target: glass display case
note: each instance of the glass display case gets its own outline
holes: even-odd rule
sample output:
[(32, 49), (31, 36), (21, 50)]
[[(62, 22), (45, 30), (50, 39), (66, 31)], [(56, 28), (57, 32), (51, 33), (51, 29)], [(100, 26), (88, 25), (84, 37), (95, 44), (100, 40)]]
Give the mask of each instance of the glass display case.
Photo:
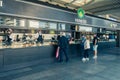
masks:
[[(90, 36), (90, 39), (92, 43), (93, 35), (96, 34), (97, 34), (99, 38), (100, 41), (111, 41), (115, 40), (116, 36), (116, 35), (115, 31), (111, 30), (110, 32), (110, 30), (95, 28), (87, 26), (83, 26), (74, 24), (63, 23), (47, 21), (38, 20), (25, 18), (16, 17), (8, 16), (0, 16), (0, 49), (9, 48), (19, 48), (32, 47), (41, 46), (52, 45), (56, 45), (58, 40), (57, 37), (60, 36), (60, 32), (65, 32), (66, 34), (66, 36), (69, 40), (71, 45), (72, 44), (80, 44), (81, 38), (82, 35), (86, 35)], [(37, 41), (38, 37), (38, 32), (41, 31), (41, 36), (42, 42), (38, 43)], [(9, 40), (8, 42), (8, 38), (11, 38), (10, 42)]]

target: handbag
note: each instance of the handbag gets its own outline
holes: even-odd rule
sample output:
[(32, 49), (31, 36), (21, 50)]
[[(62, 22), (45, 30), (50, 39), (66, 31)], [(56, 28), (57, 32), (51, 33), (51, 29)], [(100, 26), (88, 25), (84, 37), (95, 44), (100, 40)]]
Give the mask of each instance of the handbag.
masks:
[(56, 58), (58, 58), (59, 54), (59, 49), (61, 48), (57, 47), (56, 54)]

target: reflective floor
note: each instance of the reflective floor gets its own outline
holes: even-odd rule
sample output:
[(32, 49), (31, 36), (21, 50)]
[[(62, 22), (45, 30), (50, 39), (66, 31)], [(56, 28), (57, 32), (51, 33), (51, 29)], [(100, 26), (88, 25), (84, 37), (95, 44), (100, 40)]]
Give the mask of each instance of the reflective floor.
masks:
[(82, 57), (80, 58), (74, 58), (70, 59), (70, 61), (66, 63), (67, 62), (59, 63), (55, 62), (47, 64), (39, 65), (32, 66), (19, 69), (10, 71), (8, 71), (0, 73), (0, 80), (120, 80), (120, 48), (111, 48), (113, 49), (102, 50), (98, 52), (98, 59), (96, 60), (92, 59), (93, 55), (94, 54), (90, 53), (90, 61), (84, 62), (84, 63), (81, 61)]

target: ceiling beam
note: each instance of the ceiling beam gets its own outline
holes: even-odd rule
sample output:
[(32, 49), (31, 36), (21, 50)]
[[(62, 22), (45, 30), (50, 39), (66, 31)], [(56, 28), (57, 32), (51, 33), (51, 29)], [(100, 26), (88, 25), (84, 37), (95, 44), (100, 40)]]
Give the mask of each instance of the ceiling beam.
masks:
[[(88, 5), (94, 2), (96, 0), (92, 0), (88, 3), (85, 3), (85, 5), (82, 5), (84, 6)], [(75, 9), (77, 9), (81, 7), (83, 6), (77, 6), (79, 7), (75, 7)]]
[(120, 3), (113, 3), (115, 4), (110, 4), (102, 6), (95, 7), (90, 9), (86, 9), (86, 11), (98, 11), (104, 9), (102, 10), (107, 9), (114, 7), (115, 6), (120, 6)]
[(74, 0), (69, 3), (63, 4), (66, 6), (68, 6), (78, 0)]
[(120, 9), (120, 5), (119, 4), (111, 7), (106, 8), (108, 7), (104, 8), (102, 6), (102, 8), (97, 10), (93, 10), (93, 12), (91, 9), (91, 12), (96, 13), (108, 11), (118, 9)]

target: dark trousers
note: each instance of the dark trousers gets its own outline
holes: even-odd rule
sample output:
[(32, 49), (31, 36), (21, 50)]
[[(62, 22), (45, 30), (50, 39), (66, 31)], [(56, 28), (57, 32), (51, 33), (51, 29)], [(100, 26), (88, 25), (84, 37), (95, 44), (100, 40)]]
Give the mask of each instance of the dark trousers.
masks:
[(89, 56), (88, 52), (89, 50), (90, 49), (85, 49), (84, 52), (84, 56), (83, 54), (84, 58), (88, 58)]
[(84, 51), (85, 53), (84, 46), (82, 45), (80, 45), (80, 52), (82, 55), (83, 57), (84, 55)]
[(68, 52), (68, 49), (66, 48), (60, 48), (60, 49), (59, 53), (60, 51), (59, 56), (59, 60), (60, 62), (63, 61), (63, 53), (65, 56), (67, 62), (68, 60), (68, 54), (67, 56)]

